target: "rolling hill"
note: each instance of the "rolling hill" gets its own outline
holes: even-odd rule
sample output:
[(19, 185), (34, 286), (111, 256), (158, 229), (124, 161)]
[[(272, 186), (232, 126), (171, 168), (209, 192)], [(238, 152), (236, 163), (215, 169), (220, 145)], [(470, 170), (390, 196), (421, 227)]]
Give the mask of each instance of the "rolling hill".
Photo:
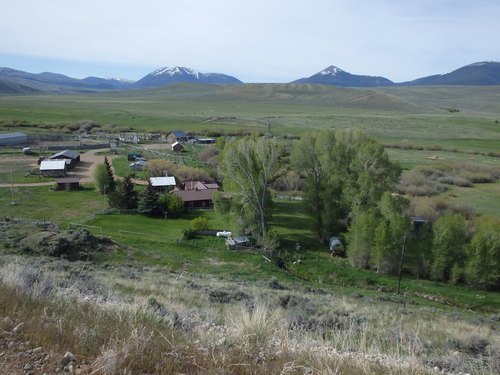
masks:
[(400, 85), (408, 86), (431, 85), (474, 85), (478, 86), (493, 85), (500, 85), (500, 62), (488, 61), (490, 62), (478, 62), (460, 68), (446, 74), (434, 75), (417, 79), (412, 81), (401, 83)]

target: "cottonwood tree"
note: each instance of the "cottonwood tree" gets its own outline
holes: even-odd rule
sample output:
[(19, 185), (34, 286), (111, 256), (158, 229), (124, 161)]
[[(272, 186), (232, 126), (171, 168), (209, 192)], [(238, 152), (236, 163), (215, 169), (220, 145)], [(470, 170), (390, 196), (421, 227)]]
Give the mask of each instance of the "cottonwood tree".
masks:
[(321, 244), (330, 236), (339, 232), (346, 218), (358, 214), (371, 207), (376, 207), (383, 192), (392, 188), (397, 181), (400, 171), (398, 166), (391, 163), (382, 146), (362, 132), (355, 130), (344, 129), (336, 131), (327, 130), (303, 135), (292, 151), (291, 160), (295, 170), (305, 178), (305, 198), (309, 208), (318, 240)]
[(270, 193), (268, 188), (273, 179), (278, 168), (281, 151), (281, 147), (276, 140), (272, 139), (259, 138), (255, 136), (247, 137), (227, 146), (224, 153), (223, 170), (225, 190), (231, 194), (232, 208), (242, 226), (250, 230), (260, 243), (267, 246), (276, 246), (274, 235), (270, 234), (268, 222), (271, 212), (270, 208), (272, 202)]
[(439, 218), (435, 223), (433, 229), (433, 237), (432, 250), (433, 260), (431, 268), (431, 278), (440, 281), (445, 281), (451, 279), (456, 282), (460, 277), (459, 273), (464, 262), (465, 252), (464, 252), (466, 236), (466, 223), (464, 218), (459, 214), (448, 214)]
[(486, 218), (477, 222), (477, 230), (472, 239), (468, 249), (468, 259), (466, 269), (466, 281), (470, 284), (491, 290), (498, 290), (500, 287), (500, 220), (495, 220)]
[(95, 169), (93, 174), (94, 182), (96, 188), (101, 194), (105, 194), (108, 192), (108, 188), (110, 183), (110, 178), (105, 164), (98, 164)]
[(389, 192), (383, 194), (379, 204), (379, 209), (381, 217), (375, 231), (374, 240), (373, 265), (378, 272), (395, 274), (399, 269), (402, 249), (406, 244), (406, 253), (410, 249), (407, 245), (409, 238), (411, 226), (409, 220), (402, 215), (403, 209), (408, 205), (408, 201), (401, 197), (392, 196)]

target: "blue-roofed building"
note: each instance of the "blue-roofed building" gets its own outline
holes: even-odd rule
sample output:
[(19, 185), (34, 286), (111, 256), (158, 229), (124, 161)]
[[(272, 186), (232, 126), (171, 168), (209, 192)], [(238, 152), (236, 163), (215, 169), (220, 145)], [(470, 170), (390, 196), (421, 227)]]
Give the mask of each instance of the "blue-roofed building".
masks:
[(167, 136), (167, 142), (172, 144), (176, 142), (187, 142), (188, 138), (184, 131), (180, 130), (176, 130), (169, 132)]

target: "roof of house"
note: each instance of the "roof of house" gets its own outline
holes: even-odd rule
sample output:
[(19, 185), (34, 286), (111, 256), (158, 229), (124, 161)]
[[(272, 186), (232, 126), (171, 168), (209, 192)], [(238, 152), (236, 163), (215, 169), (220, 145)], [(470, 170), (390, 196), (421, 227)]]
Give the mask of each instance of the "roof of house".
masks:
[(177, 138), (187, 138), (187, 136), (184, 131), (180, 130), (175, 130), (173, 131), (172, 131), (168, 134), (172, 134)]
[(179, 145), (182, 147), (184, 147), (180, 142), (176, 141), (177, 142), (172, 143), (172, 147)]
[(52, 155), (49, 159), (56, 159), (62, 157), (67, 157), (73, 159), (75, 159), (79, 157), (80, 155), (80, 153), (76, 151), (72, 150), (66, 150), (59, 152)]
[(66, 161), (64, 160), (43, 160), (40, 165), (40, 169), (41, 171), (52, 170), (65, 170), (66, 168)]
[(217, 190), (215, 189), (206, 189), (202, 190), (176, 190), (172, 191), (172, 193), (177, 195), (185, 202), (196, 201), (200, 201), (211, 200), (213, 192)]
[(80, 182), (80, 178), (76, 177), (63, 177), (65, 178), (60, 178), (56, 179), (56, 183), (60, 184), (65, 183), (78, 183)]
[(187, 190), (196, 190), (215, 189), (219, 189), (219, 188), (218, 184), (214, 183), (206, 183), (199, 181), (188, 181), (184, 182), (184, 189)]
[(150, 181), (153, 187), (173, 186), (176, 186), (176, 180), (174, 176), (167, 176), (165, 177), (152, 177), (151, 176)]

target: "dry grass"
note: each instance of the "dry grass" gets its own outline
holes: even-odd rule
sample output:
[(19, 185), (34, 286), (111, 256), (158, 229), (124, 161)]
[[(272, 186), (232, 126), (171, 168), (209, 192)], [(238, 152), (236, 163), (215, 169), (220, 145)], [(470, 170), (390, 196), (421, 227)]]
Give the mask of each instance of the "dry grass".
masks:
[[(158, 269), (120, 266), (97, 267), (89, 264), (37, 258), (17, 258), (3, 256), (0, 260), (0, 318), (8, 316), (17, 323), (24, 322), (24, 336), (34, 344), (61, 353), (69, 350), (85, 361), (95, 374), (305, 374), (430, 374), (435, 366), (449, 373), (467, 372), (487, 375), (498, 374), (500, 340), (497, 329), (498, 323), (484, 318), (474, 321), (464, 313), (451, 314), (418, 306), (401, 307), (395, 303), (337, 296), (325, 291), (312, 293), (300, 285), (286, 285), (286, 289), (271, 289), (268, 283), (250, 285), (222, 280), (206, 275), (174, 274)], [(210, 292), (224, 290), (231, 296), (247, 296), (223, 302), (210, 300)]]

